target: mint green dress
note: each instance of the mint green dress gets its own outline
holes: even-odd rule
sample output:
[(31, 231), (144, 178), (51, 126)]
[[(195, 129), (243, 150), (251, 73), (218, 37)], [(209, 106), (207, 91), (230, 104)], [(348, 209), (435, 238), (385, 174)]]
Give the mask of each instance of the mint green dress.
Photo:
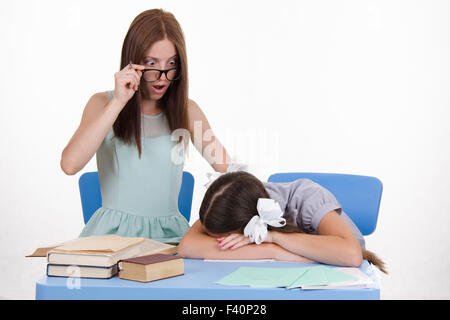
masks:
[[(178, 210), (178, 197), (181, 185), (184, 161), (184, 152), (181, 145), (171, 139), (171, 134), (165, 114), (162, 112), (155, 116), (141, 115), (142, 123), (142, 153), (140, 159), (136, 146), (126, 144), (115, 137), (112, 128), (107, 134), (96, 154), (102, 199), (102, 207), (95, 212), (82, 231), (80, 237), (93, 235), (114, 234), (131, 237), (144, 237), (167, 243), (178, 243), (189, 228), (189, 223)], [(114, 91), (108, 91), (110, 100)]]

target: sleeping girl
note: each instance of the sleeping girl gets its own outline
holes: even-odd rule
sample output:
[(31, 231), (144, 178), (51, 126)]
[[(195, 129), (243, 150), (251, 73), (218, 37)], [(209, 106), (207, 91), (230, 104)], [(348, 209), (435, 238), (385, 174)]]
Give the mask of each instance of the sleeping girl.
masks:
[(262, 182), (250, 173), (243, 171), (238, 171), (221, 175), (211, 183), (206, 192), (199, 211), (199, 218), (185, 235), (179, 245), (178, 255), (188, 258), (245, 260), (254, 259), (273, 259), (281, 261), (306, 262), (317, 262), (331, 265), (357, 267), (366, 259), (387, 274), (383, 262), (373, 253), (365, 249), (365, 241), (357, 227), (345, 213), (336, 199), (327, 189), (308, 179), (301, 179), (284, 183)]

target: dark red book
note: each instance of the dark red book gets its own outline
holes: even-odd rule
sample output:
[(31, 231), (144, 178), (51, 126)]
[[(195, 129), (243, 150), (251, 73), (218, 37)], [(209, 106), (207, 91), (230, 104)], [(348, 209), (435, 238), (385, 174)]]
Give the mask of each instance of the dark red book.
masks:
[(144, 282), (148, 282), (167, 278), (182, 275), (184, 274), (184, 263), (182, 257), (166, 254), (154, 254), (131, 258), (121, 260), (118, 262), (119, 272), (118, 276), (122, 279)]

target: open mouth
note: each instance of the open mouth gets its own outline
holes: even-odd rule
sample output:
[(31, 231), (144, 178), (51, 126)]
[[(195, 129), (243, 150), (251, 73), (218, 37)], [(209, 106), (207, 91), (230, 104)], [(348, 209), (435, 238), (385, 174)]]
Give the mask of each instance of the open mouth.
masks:
[(166, 86), (164, 85), (152, 85), (152, 89), (155, 93), (160, 94), (164, 92), (166, 88)]

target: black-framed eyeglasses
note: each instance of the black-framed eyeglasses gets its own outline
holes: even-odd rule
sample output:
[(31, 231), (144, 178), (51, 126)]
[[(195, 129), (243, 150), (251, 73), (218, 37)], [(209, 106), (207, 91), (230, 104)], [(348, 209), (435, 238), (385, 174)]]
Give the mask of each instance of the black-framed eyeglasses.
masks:
[(174, 81), (179, 79), (181, 75), (181, 72), (176, 68), (172, 68), (170, 69), (165, 70), (153, 69), (144, 69), (140, 71), (143, 73), (143, 79), (147, 82), (153, 82), (158, 81), (163, 73), (165, 74), (166, 78), (170, 81)]

